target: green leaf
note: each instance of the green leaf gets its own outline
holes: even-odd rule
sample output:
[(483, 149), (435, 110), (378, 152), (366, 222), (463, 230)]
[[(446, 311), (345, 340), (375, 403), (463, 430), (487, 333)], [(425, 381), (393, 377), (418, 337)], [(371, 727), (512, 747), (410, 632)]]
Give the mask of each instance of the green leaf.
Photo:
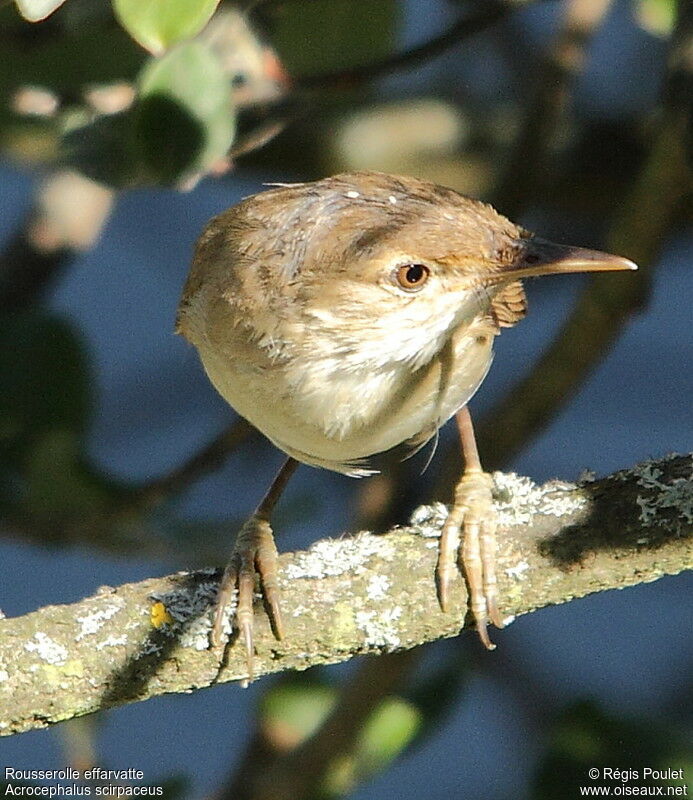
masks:
[(224, 156), (232, 144), (235, 132), (235, 118), (229, 82), (218, 59), (207, 46), (199, 42), (192, 42), (181, 46), (146, 65), (139, 78), (140, 98), (135, 111), (135, 135), (140, 157), (150, 177), (156, 182), (169, 183), (173, 182), (186, 183), (199, 174), (204, 174), (213, 163)]
[(384, 700), (369, 719), (362, 733), (357, 746), (357, 759), (359, 766), (359, 772), (363, 775), (369, 775), (383, 770), (415, 737), (421, 725), (422, 716), (414, 705), (399, 697), (389, 697)]
[(669, 37), (673, 31), (676, 15), (676, 0), (637, 0), (637, 9), (636, 13), (639, 24), (646, 31), (654, 36), (665, 38)]
[(117, 189), (125, 189), (137, 184), (141, 171), (133, 153), (133, 113), (129, 110), (125, 112), (100, 117), (66, 132), (62, 141), (62, 155), (65, 163), (74, 168), (90, 179)]
[(367, 720), (359, 733), (352, 751), (343, 753), (329, 766), (322, 788), (325, 797), (343, 797), (352, 793), (357, 786), (376, 774), (385, 770), (388, 766), (415, 738), (421, 725), (421, 714), (412, 704), (398, 697), (387, 697), (380, 703)]
[[(690, 761), (683, 738), (673, 725), (663, 724), (659, 726), (644, 718), (629, 718), (605, 713), (596, 703), (585, 701), (568, 706), (556, 721), (550, 734), (547, 752), (538, 767), (532, 794), (533, 800), (552, 800), (557, 797), (579, 797), (581, 786), (589, 784), (613, 787), (623, 782), (653, 789), (649, 794), (656, 794), (662, 784), (682, 788), (682, 780), (645, 774), (642, 767), (654, 769), (683, 769), (683, 775), (690, 774)], [(614, 777), (613, 768), (617, 768), (625, 779)]]
[[(373, 710), (358, 733), (352, 748), (338, 757), (327, 767), (321, 788), (321, 797), (341, 797), (351, 792), (357, 784), (387, 767), (417, 735), (422, 721), (422, 714), (412, 703), (399, 697), (387, 697)], [(338, 689), (322, 682), (319, 678), (304, 675), (286, 677), (267, 692), (263, 699), (260, 713), (261, 727), (267, 740), (287, 752), (298, 746), (317, 731), (334, 708), (339, 696)]]
[(38, 311), (0, 316), (0, 453), (5, 459), (16, 463), (31, 443), (49, 430), (58, 428), (81, 433), (85, 427), (90, 406), (89, 380), (86, 354), (82, 344), (69, 324), (53, 316)]
[(298, 680), (288, 680), (270, 689), (263, 698), (261, 713), (262, 726), (271, 741), (281, 741), (284, 748), (289, 749), (297, 746), (315, 732), (333, 708), (337, 698), (336, 689), (317, 682)]
[(201, 31), (216, 10), (219, 0), (113, 0), (114, 12), (122, 25), (138, 43), (155, 55), (160, 55), (173, 45), (194, 36)]
[(35, 22), (43, 20), (51, 14), (66, 1), (64, 0), (15, 0), (18, 9), (21, 15), (30, 22)]
[(88, 520), (100, 514), (108, 507), (110, 496), (107, 487), (83, 461), (78, 440), (73, 432), (62, 430), (54, 430), (49, 432), (35, 444), (28, 456), (25, 470), (26, 488), (23, 500), (24, 508), (35, 525), (46, 524), (56, 527), (71, 520)]

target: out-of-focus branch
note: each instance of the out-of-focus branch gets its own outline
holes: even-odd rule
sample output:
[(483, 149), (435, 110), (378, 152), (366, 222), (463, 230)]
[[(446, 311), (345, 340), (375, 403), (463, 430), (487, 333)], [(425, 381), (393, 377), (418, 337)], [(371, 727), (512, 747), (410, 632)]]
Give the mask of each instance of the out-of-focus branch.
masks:
[(72, 251), (63, 248), (49, 252), (41, 252), (29, 238), (24, 228), (11, 238), (0, 255), (0, 308), (6, 311), (15, 311), (25, 308), (36, 300), (49, 282), (69, 261), (73, 255)]
[(685, 156), (685, 130), (688, 122), (682, 109), (665, 114), (660, 130), (649, 157), (607, 240), (607, 249), (630, 258), (640, 265), (640, 270), (624, 279), (608, 276), (591, 279), (564, 326), (530, 373), (484, 418), (478, 430), (481, 451), (489, 464), (494, 465), (514, 454), (534, 433), (544, 427), (565, 399), (573, 394), (589, 372), (613, 343), (630, 315), (644, 304), (656, 257), (681, 201), (690, 186)]
[(295, 84), (300, 88), (313, 90), (340, 87), (352, 87), (384, 76), (400, 70), (409, 69), (434, 58), (467, 38), (484, 30), (511, 12), (528, 3), (532, 0), (486, 0), (481, 6), (453, 24), (449, 29), (427, 41), (414, 47), (372, 63), (332, 72), (298, 78)]
[(342, 683), (336, 705), (316, 732), (295, 748), (285, 748), (279, 753), (260, 726), (250, 743), (247, 753), (232, 780), (215, 795), (215, 800), (252, 800), (256, 798), (275, 797), (279, 800), (318, 796), (327, 772), (339, 757), (351, 751), (359, 734), (383, 698), (397, 691), (417, 661), (420, 651), (413, 649), (384, 654), (377, 658), (364, 659), (355, 673)]
[[(0, 733), (9, 734), (164, 693), (184, 691), (246, 677), (244, 648), (232, 644), (223, 663), (207, 646), (218, 576), (216, 572), (185, 573), (105, 590), (75, 605), (48, 607), (20, 618), (0, 620)], [(690, 536), (693, 531), (693, 459), (689, 454), (648, 463), (582, 486), (553, 482), (537, 488), (528, 479), (497, 474), (498, 508), (504, 532), (499, 556), (500, 588), (504, 613), (517, 615), (610, 588), (621, 588), (691, 568)], [(426, 641), (457, 635), (465, 617), (467, 598), (461, 579), (454, 588), (450, 613), (439, 610), (433, 579), (439, 530), (445, 515), (441, 506), (419, 510), (410, 528), (393, 530), (386, 537), (363, 533), (353, 538), (318, 542), (308, 551), (281, 556), (281, 583), (287, 639), (276, 642), (265, 615), (257, 609), (255, 675), (347, 660), (355, 655), (408, 649)]]
[(255, 429), (244, 419), (239, 417), (181, 465), (174, 468), (168, 473), (145, 484), (136, 490), (126, 501), (128, 511), (133, 508), (146, 510), (175, 495), (207, 474), (221, 467), (230, 454), (252, 434)]
[[(639, 175), (613, 221), (606, 242), (606, 249), (630, 258), (640, 265), (639, 271), (625, 276), (606, 275), (591, 279), (568, 319), (532, 370), (485, 415), (477, 429), (477, 436), (484, 463), (491, 468), (503, 466), (537, 431), (542, 429), (608, 350), (630, 315), (645, 303), (656, 258), (683, 199), (690, 190), (691, 167), (687, 160), (691, 125), (686, 90), (690, 87), (692, 65), (685, 55), (690, 49), (690, 25), (683, 17), (692, 13), (682, 9), (671, 50), (669, 75), (664, 92), (664, 102), (653, 138), (651, 149)], [(459, 452), (450, 451), (438, 482), (437, 495), (448, 497), (461, 468)]]
[(545, 164), (550, 144), (567, 103), (572, 83), (584, 68), (589, 41), (609, 10), (612, 0), (569, 0), (564, 6), (564, 14), (558, 31), (550, 47), (538, 65), (534, 92), (528, 103), (522, 127), (509, 154), (491, 202), (511, 218), (516, 218), (534, 198), (545, 180), (547, 172)]
[(13, 237), (0, 255), (0, 310), (15, 311), (33, 304), (63, 267), (77, 254), (91, 248), (100, 234), (112, 207), (114, 192), (73, 171), (63, 170), (47, 175), (39, 188), (34, 206), (24, 226)]

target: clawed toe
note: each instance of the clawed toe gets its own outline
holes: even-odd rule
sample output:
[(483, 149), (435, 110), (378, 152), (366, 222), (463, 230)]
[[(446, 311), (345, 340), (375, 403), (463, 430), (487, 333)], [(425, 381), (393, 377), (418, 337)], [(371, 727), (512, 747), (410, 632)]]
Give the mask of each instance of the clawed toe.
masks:
[(279, 600), (278, 571), (278, 554), (269, 522), (255, 514), (243, 527), (238, 535), (231, 558), (220, 583), (211, 636), (211, 645), (217, 649), (226, 645), (225, 626), (229, 606), (234, 590), (238, 591), (235, 613), (235, 623), (246, 653), (249, 681), (253, 676), (254, 642), (253, 603), (255, 591), (256, 575), (260, 577), (263, 592), (270, 610), (270, 620), (277, 639), (283, 638), (283, 626)]
[(488, 622), (499, 628), (503, 628), (503, 619), (498, 608), (495, 560), (497, 518), (493, 503), (491, 477), (486, 473), (476, 470), (467, 470), (456, 488), (455, 501), (442, 531), (439, 556), (436, 575), (440, 605), (444, 612), (447, 607), (450, 581), (459, 568), (463, 570), (468, 586), (470, 608), (475, 621), (480, 640), (487, 649), (495, 648), (488, 635), (487, 626)]

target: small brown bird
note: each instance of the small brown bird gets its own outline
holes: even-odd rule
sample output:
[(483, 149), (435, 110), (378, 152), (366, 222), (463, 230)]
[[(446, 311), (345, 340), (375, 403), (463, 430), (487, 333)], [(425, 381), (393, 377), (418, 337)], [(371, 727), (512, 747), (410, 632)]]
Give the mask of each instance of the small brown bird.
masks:
[(422, 447), (452, 415), (457, 415), (466, 466), (441, 538), (436, 574), (440, 604), (445, 611), (450, 583), (462, 561), (468, 583), (471, 609), (483, 644), (492, 649), (486, 629), (487, 620), (501, 628), (495, 577), (495, 524), (491, 478), (480, 465), (467, 404), (489, 370), (494, 338), (502, 328), (516, 324), (527, 313), (522, 278), (557, 273), (637, 269), (630, 260), (600, 252), (550, 243), (513, 224), (489, 206), (432, 183), (374, 172), (336, 175), (313, 183), (282, 184), (246, 199), (211, 220), (199, 240), (178, 313), (177, 330), (196, 346), (209, 378), (229, 404), (290, 456), (256, 512), (240, 531), (220, 588), (212, 640), (221, 645), (225, 610), (234, 589), (239, 588), (236, 622), (243, 638), (252, 671), (253, 642), (252, 604), (256, 572), (260, 575), (278, 638), (283, 635), (277, 581), (277, 552), (268, 518), (297, 461), (359, 477), (374, 472), (370, 458), (398, 446), (401, 453)]

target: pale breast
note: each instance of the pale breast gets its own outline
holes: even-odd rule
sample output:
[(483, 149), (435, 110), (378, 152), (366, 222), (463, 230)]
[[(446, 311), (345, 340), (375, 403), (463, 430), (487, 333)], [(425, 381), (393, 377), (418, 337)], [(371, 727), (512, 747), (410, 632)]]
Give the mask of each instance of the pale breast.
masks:
[[(377, 375), (333, 372), (330, 379), (317, 384), (308, 380), (298, 383), (287, 380), (283, 367), (277, 364), (258, 367), (258, 353), (253, 344), (237, 340), (229, 349), (197, 343), (205, 369), (215, 387), (237, 412), (247, 419), (283, 451), (305, 463), (352, 475), (369, 474), (368, 457), (388, 450), (425, 432), (431, 435), (468, 401), (485, 377), (492, 359), (493, 329), (486, 324), (455, 333), (443, 349), (427, 364), (414, 372), (400, 365), (390, 371), (380, 371)], [(254, 349), (253, 358), (243, 351), (247, 348)], [(321, 417), (317, 403), (325, 410)]]

